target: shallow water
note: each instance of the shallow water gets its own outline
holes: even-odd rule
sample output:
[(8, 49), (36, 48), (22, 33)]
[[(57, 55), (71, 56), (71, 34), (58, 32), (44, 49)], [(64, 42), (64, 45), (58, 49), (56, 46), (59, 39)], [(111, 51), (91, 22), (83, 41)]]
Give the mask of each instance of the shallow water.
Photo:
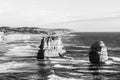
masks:
[[(88, 33), (73, 33), (74, 36), (69, 36), (63, 37), (63, 41), (65, 45), (65, 48), (67, 51), (66, 55), (69, 57), (73, 58), (71, 59), (52, 58), (49, 60), (36, 60), (36, 56), (38, 51), (38, 47), (40, 43), (40, 38), (33, 36), (31, 36), (35, 39), (17, 41), (6, 43), (8, 44), (2, 43), (1, 42), (0, 51), (0, 80), (119, 80), (120, 78), (120, 61), (119, 46), (120, 38), (119, 40), (120, 33), (114, 33), (112, 37), (110, 33), (94, 33), (94, 36), (93, 33), (92, 33), (88, 35)], [(108, 64), (100, 65), (93, 65), (89, 63), (88, 58), (88, 54), (89, 48), (93, 40), (101, 40), (105, 41), (106, 45), (108, 46), (109, 52), (109, 56), (113, 58), (116, 61), (112, 62), (108, 62)], [(104, 34), (106, 36), (101, 36)]]

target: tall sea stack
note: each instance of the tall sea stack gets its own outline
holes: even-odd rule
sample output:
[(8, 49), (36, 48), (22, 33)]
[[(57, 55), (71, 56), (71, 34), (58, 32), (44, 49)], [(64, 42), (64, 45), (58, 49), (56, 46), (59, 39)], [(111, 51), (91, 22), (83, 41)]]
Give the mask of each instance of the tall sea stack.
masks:
[(108, 59), (108, 55), (107, 48), (104, 43), (103, 41), (95, 41), (91, 46), (89, 54), (89, 61), (92, 63), (96, 64), (105, 63)]
[(39, 47), (40, 48), (39, 52), (38, 50), (37, 59), (43, 59), (51, 57), (62, 57), (66, 51), (62, 48), (64, 47), (62, 42), (61, 37), (57, 36), (52, 36), (54, 35), (50, 36), (44, 37), (41, 39), (41, 43)]

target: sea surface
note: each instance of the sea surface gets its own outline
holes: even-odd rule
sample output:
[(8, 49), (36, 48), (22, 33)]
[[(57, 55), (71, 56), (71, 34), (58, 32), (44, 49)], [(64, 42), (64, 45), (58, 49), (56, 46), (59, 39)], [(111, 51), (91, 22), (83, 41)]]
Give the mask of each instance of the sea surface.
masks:
[[(102, 33), (92, 32), (91, 33), (85, 32), (83, 33), (78, 32), (74, 33), (70, 33), (69, 35), (63, 36), (63, 38), (62, 39), (65, 47), (63, 47), (67, 50), (66, 55), (68, 57), (70, 57), (70, 59), (54, 58), (49, 59), (51, 60), (37, 60), (36, 57), (37, 53), (39, 49), (38, 47), (40, 44), (40, 42), (41, 36), (37, 35), (33, 35), (29, 36), (32, 38), (25, 40), (3, 41), (0, 42), (0, 80), (120, 80), (120, 33), (116, 32), (112, 32), (106, 33), (107, 32)], [(108, 49), (109, 57), (110, 57), (115, 61), (108, 62), (107, 64), (99, 65), (94, 65), (89, 62), (88, 57), (89, 50), (90, 46), (94, 41), (97, 41), (100, 40), (104, 41)]]

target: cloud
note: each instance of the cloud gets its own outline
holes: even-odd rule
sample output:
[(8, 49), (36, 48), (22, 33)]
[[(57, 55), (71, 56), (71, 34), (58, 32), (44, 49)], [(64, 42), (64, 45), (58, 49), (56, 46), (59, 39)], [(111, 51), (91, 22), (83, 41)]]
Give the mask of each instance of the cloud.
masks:
[[(95, 29), (95, 31), (99, 30), (102, 31), (104, 27), (104, 30), (112, 30), (113, 26), (114, 26), (114, 30), (118, 30), (117, 29), (120, 24), (119, 25), (119, 20), (120, 20), (118, 16), (120, 12), (120, 1), (116, 0), (102, 0), (98, 1), (94, 0), (88, 1), (90, 0), (56, 0), (58, 1), (54, 0), (1, 0), (0, 3), (0, 26), (39, 26), (45, 24), (60, 23), (62, 24), (59, 24), (47, 26), (45, 27), (57, 28), (55, 27), (61, 28), (59, 27), (65, 28), (63, 27), (68, 28), (75, 29), (81, 31), (91, 31)], [(68, 22), (68, 23), (65, 22), (69, 21)], [(66, 23), (61, 23), (64, 22)], [(116, 16), (118, 17), (115, 17)], [(110, 26), (112, 27), (109, 27)]]
[(76, 20), (60, 23), (48, 25), (45, 27), (51, 26), (49, 27), (56, 28), (56, 27), (59, 28), (68, 28), (76, 30), (74, 31), (87, 32), (117, 32), (115, 31), (119, 32), (120, 30), (120, 25), (119, 20), (120, 22), (120, 16), (115, 16), (117, 17), (110, 17), (100, 18), (85, 20)]
[(53, 11), (49, 10), (44, 10), (37, 8), (28, 8), (30, 9), (26, 8), (22, 9), (22, 8), (20, 9), (10, 9), (6, 11), (2, 11), (2, 12), (0, 16), (0, 18), (1, 16), (0, 21), (1, 23), (2, 22), (2, 24), (0, 23), (1, 26), (2, 25), (6, 24), (9, 25), (13, 24), (16, 25), (31, 25), (38, 26), (42, 24), (46, 24), (58, 22), (65, 21), (69, 20), (65, 17), (69, 16), (70, 15), (62, 12)]

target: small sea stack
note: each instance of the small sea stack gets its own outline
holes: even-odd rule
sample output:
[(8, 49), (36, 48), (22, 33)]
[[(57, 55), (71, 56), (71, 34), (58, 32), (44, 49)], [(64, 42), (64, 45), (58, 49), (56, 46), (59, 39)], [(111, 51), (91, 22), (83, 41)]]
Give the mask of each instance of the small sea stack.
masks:
[(51, 57), (63, 57), (63, 56), (66, 51), (62, 48), (64, 47), (62, 42), (61, 37), (57, 36), (49, 35), (51, 36), (44, 37), (41, 39), (41, 43), (39, 47), (40, 48), (39, 52), (38, 50), (37, 59), (45, 59)]
[(89, 54), (89, 61), (94, 64), (96, 64), (105, 63), (108, 59), (108, 55), (107, 48), (104, 43), (103, 41), (95, 41), (91, 46)]

